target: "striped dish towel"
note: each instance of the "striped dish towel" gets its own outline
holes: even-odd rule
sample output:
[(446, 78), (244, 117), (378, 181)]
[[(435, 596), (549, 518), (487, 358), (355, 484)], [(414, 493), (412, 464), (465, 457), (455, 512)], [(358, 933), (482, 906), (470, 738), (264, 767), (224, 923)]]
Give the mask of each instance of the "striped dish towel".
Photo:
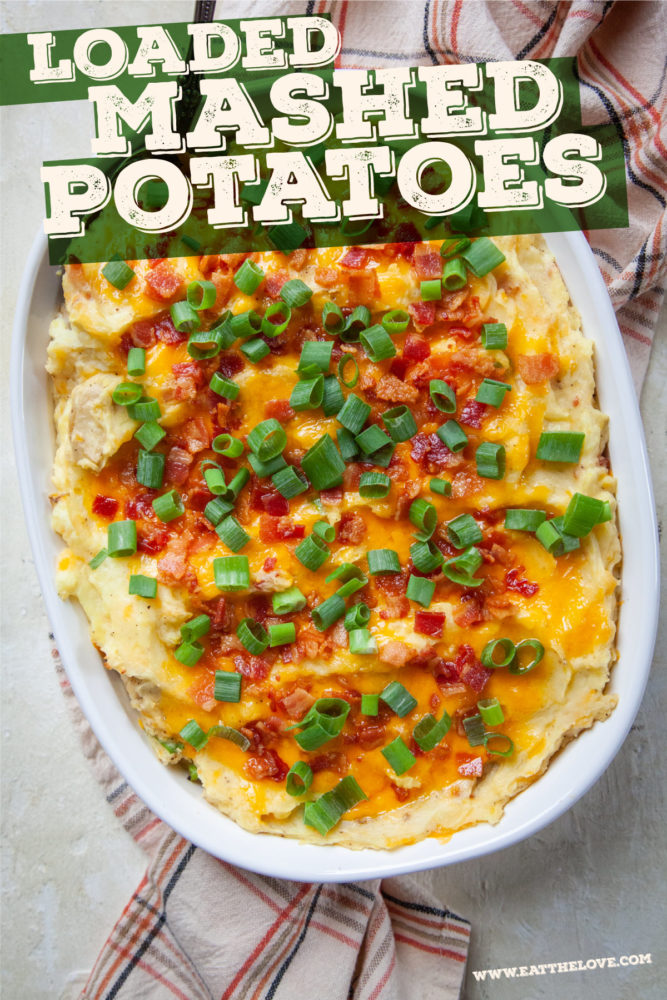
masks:
[(148, 855), (148, 869), (110, 934), (90, 974), (81, 982), (79, 973), (70, 981), (69, 998), (73, 982), (86, 983), (79, 997), (89, 1000), (289, 1000), (305, 994), (318, 1000), (409, 1000), (416, 984), (423, 1000), (456, 1000), (460, 994), (470, 935), (470, 923), (446, 909), (408, 877), (344, 884), (306, 884), (255, 875), (219, 861), (184, 839), (151, 813), (122, 778), (97, 741), (79, 707), (55, 650), (59, 680), (85, 753), (118, 819)]

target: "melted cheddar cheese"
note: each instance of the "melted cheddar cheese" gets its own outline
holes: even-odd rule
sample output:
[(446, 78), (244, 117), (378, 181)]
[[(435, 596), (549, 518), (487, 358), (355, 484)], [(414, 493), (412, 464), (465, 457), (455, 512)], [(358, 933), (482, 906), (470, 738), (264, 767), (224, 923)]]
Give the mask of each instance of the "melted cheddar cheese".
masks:
[[(421, 302), (420, 281), (435, 274), (439, 243), (253, 254), (265, 277), (253, 295), (240, 293), (233, 278), (246, 255), (131, 262), (136, 275), (122, 292), (107, 282), (100, 265), (69, 266), (64, 275), (65, 310), (52, 324), (48, 368), (53, 378), (58, 445), (54, 468), (54, 525), (67, 544), (57, 570), (60, 594), (80, 600), (106, 665), (120, 673), (156, 751), (166, 763), (192, 762), (208, 800), (248, 829), (322, 841), (303, 821), (303, 799), (286, 793), (285, 773), (300, 758), (310, 764), (314, 777), (305, 799), (313, 800), (352, 774), (366, 795), (327, 836), (326, 842), (383, 849), (500, 818), (505, 803), (542, 772), (560, 745), (610, 712), (615, 700), (604, 692), (613, 659), (619, 543), (614, 519), (597, 526), (574, 552), (555, 558), (531, 533), (504, 528), (505, 509), (526, 507), (561, 516), (575, 491), (606, 500), (614, 511), (614, 481), (605, 459), (606, 419), (595, 406), (592, 354), (552, 256), (537, 236), (496, 239), (506, 258), (494, 271), (433, 303)], [(210, 446), (222, 431), (242, 441), (266, 417), (278, 418), (288, 437), (283, 457), (295, 467), (324, 433), (335, 439), (339, 422), (320, 408), (295, 411), (289, 406), (304, 341), (333, 340), (332, 375), (342, 352), (354, 355), (360, 377), (352, 392), (371, 406), (369, 421), (383, 428), (382, 412), (405, 403), (414, 415), (418, 433), (397, 445), (387, 468), (392, 485), (385, 499), (360, 496), (359, 475), (377, 469), (371, 458), (348, 462), (340, 484), (318, 495), (312, 488), (289, 500), (254, 473), (238, 498), (234, 513), (246, 533), (250, 584), (244, 592), (220, 593), (212, 562), (230, 552), (203, 511), (212, 498), (201, 463), (219, 462), (228, 481), (249, 458), (223, 459)], [(257, 364), (246, 360), (238, 342), (209, 360), (194, 361), (168, 312), (194, 279), (214, 282), (217, 302), (200, 316), (206, 329), (224, 312), (266, 311), (287, 280), (298, 277), (314, 292)], [(482, 530), (480, 586), (464, 587), (436, 570), (432, 603), (425, 609), (405, 596), (415, 530), (408, 513), (415, 498), (425, 497), (438, 512), (433, 542), (446, 560), (458, 554), (446, 527), (459, 514), (470, 513)], [(154, 491), (136, 482), (138, 423), (110, 398), (116, 385), (127, 380), (127, 352), (132, 345), (146, 348), (146, 372), (134, 380), (159, 403), (165, 436), (154, 449), (166, 457), (163, 487)], [(376, 654), (352, 655), (342, 619), (320, 632), (310, 612), (340, 586), (325, 579), (342, 562), (356, 564), (366, 576), (365, 586), (346, 602), (368, 604)], [(391, 308), (411, 315), (406, 331), (393, 337), (396, 357), (373, 364), (359, 343), (343, 343), (321, 326), (322, 307), (331, 300), (348, 314), (359, 304), (369, 307), (375, 324)], [(299, 748), (293, 729), (315, 699), (339, 697), (351, 707), (341, 734), (310, 754)], [(469, 743), (463, 723), (481, 699), (498, 698), (514, 751), (506, 758)], [(540, 663), (526, 675), (481, 666), (484, 646), (499, 637), (540, 640), (546, 651)], [(236, 634), (239, 621), (249, 617), (262, 624), (293, 621), (297, 641), (251, 656)], [(542, 430), (584, 430), (583, 452), (577, 464), (544, 463), (535, 457)], [(360, 699), (397, 680), (415, 697), (418, 706), (401, 719), (382, 701), (377, 718), (360, 714)], [(90, 567), (90, 560), (106, 545), (109, 522), (131, 519), (137, 523), (138, 552)], [(327, 562), (315, 572), (305, 568), (294, 550), (322, 519), (336, 530)], [(202, 657), (192, 667), (174, 657), (183, 623), (202, 613), (212, 618)], [(433, 751), (421, 752), (411, 733), (420, 718), (447, 712), (453, 721), (448, 733)], [(474, 452), (484, 440), (505, 446), (506, 472), (499, 481), (478, 475)], [(244, 733), (249, 749), (215, 736), (198, 750), (179, 734), (191, 720), (205, 732), (220, 723)], [(242, 695), (238, 704), (214, 700), (214, 678), (218, 669), (242, 674)], [(396, 775), (381, 750), (400, 735), (417, 757), (404, 775)], [(369, 576), (366, 552), (388, 548), (397, 552), (401, 573)], [(281, 616), (272, 611), (272, 594), (298, 586), (308, 601), (304, 610)], [(184, 513), (163, 524), (151, 506), (156, 496), (173, 488), (182, 496)], [(429, 398), (430, 379), (444, 379), (456, 393), (456, 414), (439, 413)], [(484, 350), (479, 331), (486, 322), (502, 322), (508, 329), (507, 350)], [(484, 377), (512, 386), (498, 408), (474, 402)], [(469, 443), (453, 454), (435, 433), (451, 417), (461, 423)], [(131, 596), (127, 587), (132, 573), (158, 578), (156, 598)], [(239, 385), (238, 397), (231, 403), (208, 388), (216, 371)], [(451, 482), (451, 495), (440, 496), (429, 489), (433, 476)]]

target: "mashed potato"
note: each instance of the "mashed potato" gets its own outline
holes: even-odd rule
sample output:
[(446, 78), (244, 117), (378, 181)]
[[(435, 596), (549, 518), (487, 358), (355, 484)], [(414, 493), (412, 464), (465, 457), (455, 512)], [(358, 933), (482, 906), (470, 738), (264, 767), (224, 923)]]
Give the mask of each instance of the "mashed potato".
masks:
[[(596, 405), (592, 353), (555, 262), (539, 236), (495, 239), (505, 260), (437, 299), (422, 300), (422, 281), (437, 281), (443, 269), (439, 243), (276, 253), (131, 262), (134, 275), (122, 290), (107, 281), (103, 265), (69, 266), (64, 277), (65, 308), (52, 324), (48, 366), (55, 392), (54, 526), (66, 543), (57, 571), (60, 596), (80, 601), (105, 665), (119, 672), (156, 751), (166, 764), (186, 765), (210, 802), (246, 829), (354, 847), (388, 848), (500, 818), (506, 802), (542, 773), (559, 747), (614, 709), (614, 698), (604, 692), (615, 655), (616, 573), (620, 558), (612, 474), (604, 456), (608, 422)], [(541, 435), (568, 434), (571, 461), (537, 459)], [(170, 308), (185, 301), (187, 289), (210, 296), (205, 309)], [(535, 510), (531, 530), (516, 529), (506, 511)], [(188, 329), (219, 330), (189, 347)], [(230, 556), (241, 566), (237, 590), (229, 585)], [(253, 263), (256, 287), (247, 284), (234, 278)], [(142, 401), (124, 406), (121, 382)], [(328, 462), (311, 462), (312, 451), (327, 446)]]

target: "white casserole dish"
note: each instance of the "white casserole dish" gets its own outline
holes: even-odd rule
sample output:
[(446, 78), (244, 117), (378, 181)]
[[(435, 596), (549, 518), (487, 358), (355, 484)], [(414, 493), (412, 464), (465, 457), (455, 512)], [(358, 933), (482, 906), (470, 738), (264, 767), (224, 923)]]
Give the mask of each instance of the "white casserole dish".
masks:
[(657, 624), (659, 587), (658, 546), (654, 505), (642, 425), (623, 343), (606, 289), (586, 240), (581, 233), (554, 234), (547, 237), (573, 301), (581, 316), (585, 335), (595, 342), (599, 407), (610, 416), (610, 458), (618, 483), (618, 502), (623, 551), (621, 603), (618, 638), (618, 661), (612, 671), (611, 690), (618, 695), (618, 705), (610, 718), (583, 733), (554, 758), (546, 773), (507, 805), (503, 818), (497, 826), (481, 825), (458, 832), (446, 843), (431, 838), (393, 851), (352, 850), (335, 846), (302, 844), (295, 840), (246, 832), (204, 800), (199, 787), (187, 781), (184, 770), (162, 766), (138, 725), (119, 677), (105, 670), (89, 637), (88, 622), (78, 603), (61, 601), (54, 587), (54, 567), (63, 543), (51, 528), (49, 495), (54, 439), (50, 385), (45, 369), (49, 324), (63, 297), (57, 270), (49, 265), (45, 238), (40, 232), (32, 246), (19, 293), (11, 356), (12, 422), (19, 480), (30, 540), (49, 618), (73, 689), (98, 739), (131, 786), (152, 810), (186, 838), (223, 860), (271, 876), (310, 881), (345, 881), (389, 876), (454, 863), (507, 847), (535, 833), (573, 805), (603, 773), (622, 744), (639, 707), (650, 668)]

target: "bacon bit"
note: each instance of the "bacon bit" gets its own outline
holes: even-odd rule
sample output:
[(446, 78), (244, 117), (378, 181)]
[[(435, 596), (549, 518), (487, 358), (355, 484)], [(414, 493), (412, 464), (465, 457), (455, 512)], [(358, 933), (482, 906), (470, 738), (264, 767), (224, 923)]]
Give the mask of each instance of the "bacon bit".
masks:
[(188, 688), (186, 693), (190, 696), (195, 703), (206, 711), (213, 711), (218, 704), (215, 700), (214, 695), (214, 676), (208, 672), (206, 672)]
[(519, 576), (524, 570), (524, 566), (519, 566), (508, 571), (505, 577), (505, 585), (506, 589), (517, 592), (524, 596), (533, 597), (539, 590), (539, 585), (535, 582), (524, 579), (520, 579)]
[(268, 543), (293, 539), (302, 539), (305, 535), (305, 526), (297, 524), (289, 517), (283, 516), (276, 517), (268, 514), (263, 514), (260, 518), (260, 528), (259, 537), (261, 542)]
[(373, 399), (375, 395), (375, 390), (378, 380), (369, 372), (361, 372), (357, 386), (359, 391), (365, 393), (369, 398)]
[(155, 344), (157, 339), (153, 322), (151, 319), (137, 321), (129, 330), (129, 335), (131, 340), (132, 346), (148, 349)]
[(403, 358), (408, 361), (415, 362), (423, 361), (430, 356), (431, 350), (429, 343), (425, 338), (417, 334), (409, 334), (406, 338), (403, 350)]
[(245, 363), (242, 357), (239, 354), (229, 353), (227, 354), (221, 354), (218, 360), (218, 366), (217, 370), (220, 375), (226, 378), (231, 378), (236, 374), (243, 370)]
[(482, 777), (483, 771), (483, 762), (481, 757), (473, 757), (472, 755), (463, 753), (457, 753), (456, 756), (458, 773), (465, 777)]
[(172, 365), (172, 371), (175, 381), (174, 399), (193, 401), (197, 394), (198, 390), (202, 388), (206, 381), (204, 372), (200, 366), (193, 362), (185, 362)]
[(273, 571), (276, 567), (277, 563), (277, 558), (274, 556), (270, 556), (265, 559), (263, 565), (263, 569), (265, 572), (269, 572)]
[(351, 545), (359, 544), (365, 536), (366, 532), (366, 527), (364, 519), (357, 512), (351, 511), (343, 513), (337, 527), (337, 541), (342, 544)]
[(375, 587), (384, 594), (404, 594), (406, 590), (408, 581), (408, 573), (403, 570), (399, 573), (377, 575), (373, 579)]
[(265, 418), (272, 418), (284, 423), (291, 419), (295, 416), (295, 412), (290, 405), (288, 400), (272, 400), (267, 402), (264, 407), (264, 412)]
[(401, 380), (404, 380), (409, 364), (405, 358), (401, 356), (398, 356), (392, 359), (389, 370), (390, 374)]
[(329, 506), (336, 506), (341, 503), (343, 495), (343, 491), (342, 487), (334, 487), (329, 489), (320, 491), (320, 499), (323, 504)]
[(226, 597), (220, 595), (209, 607), (208, 613), (211, 618), (210, 635), (215, 636), (229, 632), (233, 625), (233, 610)]
[(378, 381), (375, 391), (378, 398), (384, 401), (395, 403), (415, 403), (419, 395), (417, 388), (407, 385), (398, 378), (393, 375), (385, 375)]
[(138, 551), (148, 555), (155, 555), (164, 549), (169, 539), (169, 532), (165, 529), (159, 528), (149, 523), (137, 524), (137, 547)]
[(346, 756), (340, 752), (327, 752), (308, 759), (308, 762), (314, 775), (322, 771), (329, 770), (342, 775), (347, 771), (349, 766)]
[(280, 295), (282, 287), (289, 279), (289, 273), (284, 270), (279, 270), (266, 276), (264, 284), (264, 291), (267, 296), (272, 299), (277, 299)]
[(103, 495), (97, 494), (92, 503), (92, 513), (110, 520), (114, 517), (117, 512), (119, 504), (117, 499)]
[(460, 645), (454, 666), (460, 680), (469, 687), (478, 693), (482, 691), (492, 674), (492, 670), (485, 668), (476, 657), (473, 649), (468, 645)]
[(404, 642), (397, 640), (391, 640), (380, 647), (378, 658), (382, 663), (401, 668), (406, 665), (413, 656), (413, 650)]
[[(220, 266), (221, 260), (220, 255), (215, 254), (213, 255), (203, 255), (200, 259), (199, 264), (199, 268), (202, 275), (207, 276), (210, 272), (215, 270)], [(227, 266), (225, 263), (225, 270)]]
[(234, 656), (234, 664), (237, 672), (253, 680), (263, 680), (267, 677), (270, 667), (268, 663), (263, 657), (251, 656), (247, 654), (241, 653)]
[(466, 628), (480, 623), (486, 619), (484, 611), (484, 602), (478, 594), (463, 596), (467, 599), (462, 598), (462, 607), (453, 614), (454, 620), (459, 627)]
[(147, 490), (147, 491), (139, 493), (134, 497), (126, 501), (124, 506), (126, 518), (134, 519), (143, 518), (155, 518), (155, 514), (152, 506), (152, 502), (158, 494), (156, 490)]
[(518, 355), (516, 359), (517, 368), (524, 382), (529, 385), (536, 384), (549, 380), (557, 375), (560, 367), (558, 358), (550, 353), (531, 355)]
[(266, 749), (259, 754), (248, 757), (244, 764), (244, 772), (253, 780), (269, 779), (277, 782), (282, 782), (286, 776), (289, 770), (288, 766), (273, 749)]
[(183, 428), (183, 435), (185, 439), (188, 452), (195, 454), (209, 447), (210, 443), (210, 436), (206, 426), (201, 417), (195, 417), (186, 421)]
[(424, 280), (440, 278), (442, 274), (442, 259), (439, 252), (428, 245), (429, 244), (419, 243), (414, 247), (413, 262), (413, 266), (419, 279)]
[(397, 800), (402, 803), (406, 801), (410, 796), (410, 789), (401, 787), (397, 785), (394, 782), (390, 782), (391, 787), (395, 795)]
[(329, 267), (317, 267), (314, 272), (314, 281), (324, 288), (329, 289), (333, 288), (340, 281), (340, 276), (338, 271)]
[(460, 466), (465, 461), (460, 453), (452, 453), (435, 433), (428, 435), (419, 433), (411, 439), (411, 456), (413, 460), (424, 467), (427, 471), (434, 473), (440, 470)]
[(360, 247), (354, 247), (347, 250), (344, 256), (338, 262), (342, 267), (359, 269), (364, 267), (368, 261), (369, 257), (369, 251)]
[[(463, 289), (459, 293), (453, 293), (449, 296), (445, 295), (437, 311), (438, 318), (445, 321), (461, 323), (466, 327), (478, 326), (481, 321), (482, 316), (479, 298), (475, 296), (468, 296), (468, 289)], [(474, 330), (473, 336), (477, 335), (478, 331)]]
[(216, 297), (213, 308), (217, 310), (221, 310), (228, 300), (233, 289), (233, 279), (231, 275), (220, 270), (216, 270), (210, 275), (210, 279), (213, 283), (216, 289)]
[(364, 467), (358, 463), (350, 463), (346, 465), (343, 475), (343, 486), (345, 491), (350, 492), (354, 492), (358, 491), (361, 476), (364, 471)]
[(452, 325), (449, 330), (449, 334), (460, 338), (466, 341), (471, 341), (478, 337), (479, 333), (479, 329), (476, 327), (470, 327), (458, 325)]
[(271, 612), (270, 602), (268, 596), (264, 594), (254, 594), (249, 599), (248, 603), (250, 616), (262, 624), (265, 624)]
[(187, 557), (189, 542), (189, 537), (185, 535), (171, 536), (167, 548), (167, 553), (157, 562), (158, 578), (161, 582), (169, 584), (182, 582), (188, 574), (192, 574), (187, 561)]
[(416, 326), (421, 327), (425, 327), (431, 325), (435, 322), (435, 302), (419, 302), (410, 304), (408, 310), (411, 315)]
[(175, 344), (185, 342), (188, 338), (188, 333), (177, 331), (174, 326), (169, 313), (165, 313), (154, 323), (154, 330), (159, 341), (166, 344)]
[(385, 726), (382, 722), (375, 720), (366, 722), (363, 718), (359, 718), (356, 722), (352, 731), (344, 734), (343, 740), (347, 744), (358, 744), (366, 750), (370, 750), (382, 745), (385, 741), (386, 736), (385, 731)]
[(280, 699), (279, 703), (290, 718), (295, 719), (301, 719), (314, 703), (315, 699), (310, 693), (301, 688), (297, 687), (294, 691)]
[(304, 248), (300, 248), (289, 253), (288, 258), (289, 263), (292, 268), (297, 271), (301, 271), (307, 262), (309, 255), (309, 250)]
[(424, 611), (417, 611), (415, 614), (415, 631), (419, 634), (438, 637), (442, 636), (445, 621), (445, 617), (444, 613), (440, 613)]
[(475, 473), (468, 471), (462, 471), (455, 474), (452, 479), (452, 497), (458, 499), (473, 495), (482, 491), (486, 488), (485, 481)]
[(437, 693), (433, 693), (429, 699), (429, 706), (432, 712), (437, 711), (441, 703), (441, 698)]
[(165, 477), (167, 481), (179, 486), (183, 485), (187, 481), (193, 460), (193, 456), (187, 451), (179, 447), (172, 447), (166, 456)]
[(453, 353), (448, 360), (451, 368), (453, 372), (463, 372), (467, 374), (471, 373), (478, 376), (491, 376), (497, 373), (494, 362), (492, 357), (488, 356), (489, 352), (481, 351), (476, 348), (465, 347)]
[(365, 304), (380, 297), (380, 289), (377, 274), (375, 270), (359, 271), (350, 273), (347, 280), (349, 289), (350, 299), (355, 305), (361, 304)]
[(324, 639), (322, 635), (309, 628), (299, 630), (296, 644), (297, 648), (298, 658), (311, 660), (317, 657)]
[(481, 403), (473, 399), (466, 401), (459, 417), (459, 423), (478, 429), (482, 427), (482, 421), (486, 414), (488, 409), (487, 404)]
[(289, 514), (289, 501), (274, 489), (269, 492), (265, 492), (261, 499), (262, 506), (266, 513), (274, 517), (280, 518)]
[(170, 301), (180, 292), (183, 284), (182, 278), (174, 271), (173, 267), (162, 260), (149, 270), (144, 279), (147, 289), (147, 295), (154, 300), (161, 301)]
[(421, 490), (421, 484), (418, 479), (406, 483), (402, 486), (400, 495), (397, 501), (396, 510), (396, 518), (406, 517), (413, 500), (417, 497)]

